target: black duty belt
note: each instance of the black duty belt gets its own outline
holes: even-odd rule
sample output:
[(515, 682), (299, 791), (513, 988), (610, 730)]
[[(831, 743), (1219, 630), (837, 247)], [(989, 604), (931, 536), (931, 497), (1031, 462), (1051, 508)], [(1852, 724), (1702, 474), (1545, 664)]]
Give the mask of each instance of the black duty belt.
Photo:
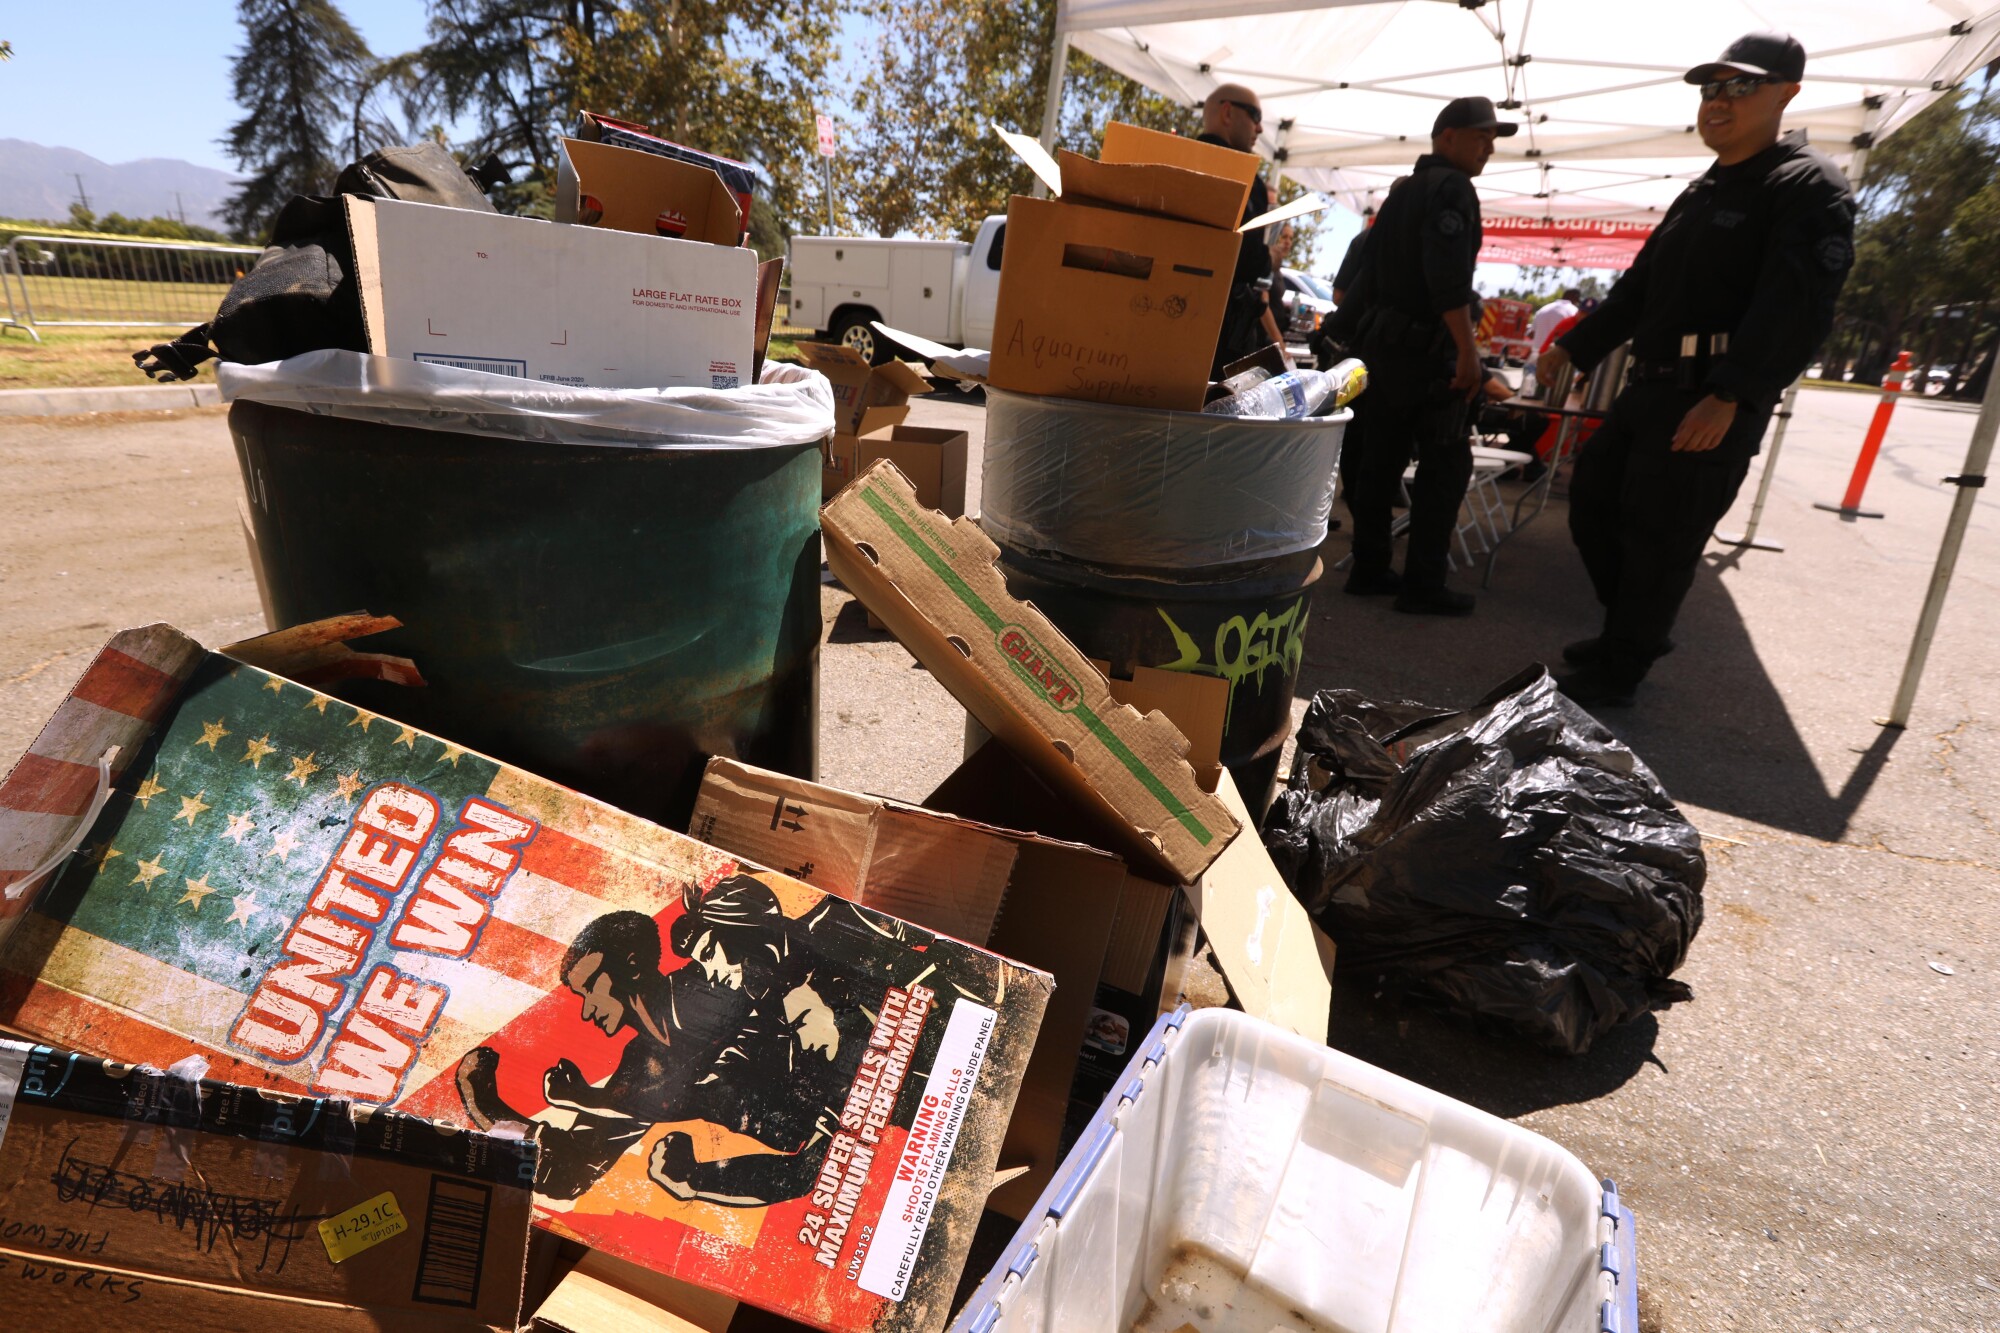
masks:
[(1728, 355), (1730, 335), (1725, 332), (1710, 334), (1687, 334), (1680, 339), (1679, 359), (1665, 360), (1634, 357), (1627, 366), (1627, 383), (1650, 383), (1675, 382), (1686, 388), (1699, 387), (1713, 362)]

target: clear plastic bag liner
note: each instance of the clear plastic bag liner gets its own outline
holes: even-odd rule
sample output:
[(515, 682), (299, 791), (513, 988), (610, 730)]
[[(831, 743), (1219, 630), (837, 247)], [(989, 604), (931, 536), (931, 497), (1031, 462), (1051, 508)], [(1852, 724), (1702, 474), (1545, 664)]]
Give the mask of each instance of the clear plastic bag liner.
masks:
[(991, 537), (1013, 548), (1113, 566), (1186, 569), (1275, 558), (1316, 548), (1326, 538), (1342, 437), (1351, 411), (1301, 420), (1264, 420), (1107, 405), (1018, 394), (988, 387), (980, 522)]
[(217, 374), (223, 400), (241, 399), (358, 421), (555, 444), (671, 449), (744, 449), (812, 444), (833, 433), (832, 388), (821, 373), (798, 366), (766, 361), (760, 384), (731, 390), (578, 388), (331, 348), (261, 365), (222, 363)]

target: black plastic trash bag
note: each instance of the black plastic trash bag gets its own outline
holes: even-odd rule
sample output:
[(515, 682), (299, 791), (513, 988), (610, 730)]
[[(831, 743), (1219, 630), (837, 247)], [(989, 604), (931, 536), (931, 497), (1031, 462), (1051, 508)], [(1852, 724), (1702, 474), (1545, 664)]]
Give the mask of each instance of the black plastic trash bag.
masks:
[(1706, 867), (1699, 836), (1639, 758), (1557, 690), (1549, 673), (1537, 666), (1509, 680), (1472, 709), (1459, 714), (1404, 701), (1380, 703), (1346, 690), (1320, 691), (1306, 713), (1290, 778), (1265, 819), (1263, 837), (1277, 866), (1308, 911), (1338, 944), (1342, 966), (1373, 969), (1414, 981), (1459, 1012), (1500, 1023), (1545, 1044), (1580, 1055), (1608, 1028), (1693, 996), (1687, 985), (1672, 979), (1701, 923)]

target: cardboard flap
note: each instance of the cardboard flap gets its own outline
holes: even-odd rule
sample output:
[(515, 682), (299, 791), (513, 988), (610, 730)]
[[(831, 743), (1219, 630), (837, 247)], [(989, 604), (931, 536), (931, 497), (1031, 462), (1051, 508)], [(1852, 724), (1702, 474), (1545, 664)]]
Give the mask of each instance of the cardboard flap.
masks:
[(1057, 198), (1063, 194), (1062, 172), (1037, 139), (994, 125), (995, 131), (1023, 160)]
[[(1238, 837), (1186, 892), (1202, 926), (1216, 964), (1237, 1004), (1246, 1012), (1319, 1043), (1326, 1042), (1330, 1012), (1333, 945), (1318, 930), (1275, 867), (1260, 838)], [(1221, 776), (1218, 795), (1238, 818), (1249, 824), (1249, 812), (1226, 769)]]
[(917, 367), (901, 360), (892, 360), (874, 369), (870, 385), (871, 401), (877, 404), (904, 401), (913, 396), (920, 396), (931, 392), (931, 383)]
[(572, 1269), (563, 1275), (534, 1314), (535, 1324), (571, 1333), (725, 1333), (740, 1306), (735, 1300), (595, 1250), (588, 1250)]
[(1246, 200), (1250, 183), (1260, 174), (1264, 163), (1260, 157), (1196, 139), (1114, 121), (1105, 127), (1099, 161), (1112, 164), (1149, 163), (1176, 167), (1237, 182), (1242, 186)]
[(986, 728), (1071, 797), (1101, 812), (1123, 852), (1176, 883), (1196, 877), (1238, 832), (1238, 821), (1199, 785), (1183, 758), (1187, 740), (1160, 714), (1143, 716), (1112, 698), (1103, 676), (1038, 610), (1010, 596), (996, 564), (998, 549), (973, 521), (919, 508), (909, 480), (884, 459), (856, 479), (821, 514), (831, 570)]
[(859, 896), (862, 903), (971, 943), (985, 945), (999, 914), (1018, 853), (1013, 843), (986, 830), (925, 811), (884, 806), (873, 813), (873, 836)]
[(663, 236), (735, 247), (744, 232), (742, 213), (736, 196), (713, 169), (631, 149), (577, 139), (563, 139), (558, 167), (557, 221), (647, 235)]
[(1186, 168), (1154, 163), (1117, 164), (1091, 160), (1065, 150), (1059, 157), (1068, 187), (1064, 202), (1087, 200), (1217, 228), (1234, 229), (1241, 217), (1249, 185)]
[[(1215, 792), (1220, 772), (1220, 746), (1230, 698), (1229, 683), (1220, 677), (1140, 666), (1129, 680), (1108, 678), (1113, 697), (1143, 713), (1161, 712), (1188, 741), (1187, 760), (1195, 770), (1204, 790)], [(1093, 665), (1109, 677), (1109, 663), (1093, 658)]]
[(849, 374), (866, 374), (871, 368), (869, 361), (856, 350), (844, 344), (801, 340), (796, 346), (800, 361), (808, 367), (829, 375), (836, 370)]
[(918, 368), (898, 360), (875, 366), (855, 349), (839, 343), (801, 342), (796, 346), (802, 363), (826, 376), (834, 390), (836, 427), (840, 434), (857, 434), (893, 426), (907, 416), (907, 409), (898, 413), (912, 395), (930, 393), (930, 383)]
[(712, 758), (705, 769), (688, 832), (697, 840), (790, 874), (848, 899), (857, 901), (871, 838), (875, 800), (722, 758)]
[(1317, 195), (1307, 194), (1246, 221), (1236, 230), (1245, 233), (1260, 230), (1273, 224), (1322, 211), (1331, 206), (1332, 200)]

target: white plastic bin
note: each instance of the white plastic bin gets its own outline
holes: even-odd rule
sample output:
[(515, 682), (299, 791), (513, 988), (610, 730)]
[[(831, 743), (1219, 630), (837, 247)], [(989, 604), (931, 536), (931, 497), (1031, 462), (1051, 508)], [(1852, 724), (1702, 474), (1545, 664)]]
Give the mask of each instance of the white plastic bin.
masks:
[(1238, 1012), (1183, 1009), (1159, 1022), (1002, 1257), (954, 1323), (951, 1333), (1372, 1333), (1638, 1333), (1632, 1217), (1574, 1156), (1537, 1134)]

